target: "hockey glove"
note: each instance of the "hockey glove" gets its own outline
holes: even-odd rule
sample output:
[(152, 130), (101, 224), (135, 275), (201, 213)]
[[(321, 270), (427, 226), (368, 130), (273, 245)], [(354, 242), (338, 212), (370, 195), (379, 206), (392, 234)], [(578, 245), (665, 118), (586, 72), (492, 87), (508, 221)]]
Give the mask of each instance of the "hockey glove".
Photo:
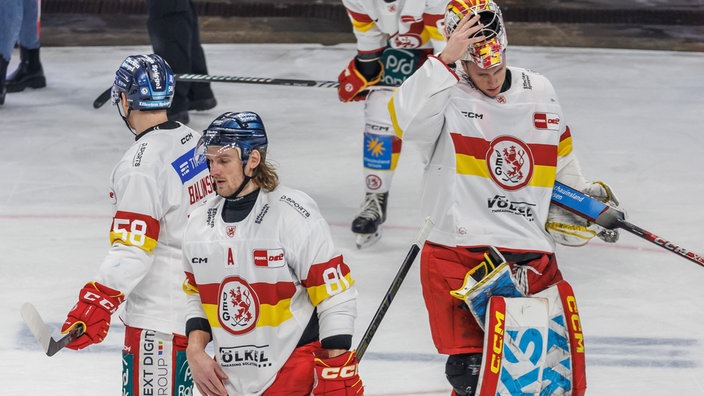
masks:
[[(355, 351), (348, 351), (340, 355), (332, 358), (318, 355), (315, 359), (315, 380), (312, 394), (315, 396), (359, 396), (364, 394), (364, 386), (358, 374), (358, 362)], [(323, 350), (321, 354), (327, 353), (327, 350)]]
[(69, 313), (67, 318), (62, 327), (61, 331), (64, 335), (78, 326), (83, 326), (83, 334), (66, 346), (71, 349), (79, 350), (93, 344), (102, 342), (106, 336), (108, 332), (112, 315), (124, 300), (124, 295), (118, 291), (96, 282), (89, 282), (79, 291), (79, 298), (77, 303)]
[[(568, 246), (583, 246), (595, 236), (608, 243), (613, 243), (617, 241), (619, 237), (619, 231), (616, 229), (607, 229), (585, 219), (554, 204), (550, 205), (546, 229), (556, 242)], [(612, 207), (619, 208), (619, 201), (609, 186), (603, 182), (597, 181), (589, 184), (582, 192)]]
[[(381, 79), (383, 71), (383, 65), (378, 59), (370, 62), (359, 62), (356, 57), (351, 60), (346, 68), (339, 74), (338, 79), (339, 84), (338, 91), (339, 100), (343, 102), (358, 101), (366, 98), (367, 92), (362, 92), (368, 87), (378, 83)], [(366, 69), (369, 68), (369, 72), (359, 69)]]

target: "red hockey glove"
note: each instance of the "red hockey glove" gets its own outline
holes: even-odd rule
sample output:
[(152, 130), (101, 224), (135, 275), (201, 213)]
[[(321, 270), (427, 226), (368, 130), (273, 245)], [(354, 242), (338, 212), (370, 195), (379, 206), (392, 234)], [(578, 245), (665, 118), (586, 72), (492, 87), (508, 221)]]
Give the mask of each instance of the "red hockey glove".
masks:
[(69, 332), (77, 326), (82, 326), (84, 330), (82, 335), (67, 345), (66, 347), (76, 350), (82, 349), (92, 344), (102, 342), (107, 335), (112, 315), (124, 300), (124, 295), (120, 292), (95, 282), (89, 282), (80, 290), (78, 302), (68, 314), (68, 316), (62, 327), (61, 332), (65, 334)]
[(380, 67), (378, 75), (374, 76), (368, 80), (358, 69), (356, 65), (356, 58), (353, 58), (349, 63), (345, 70), (340, 73), (338, 77), (339, 86), (338, 89), (338, 94), (340, 101), (345, 102), (364, 100), (367, 93), (362, 91), (371, 86), (379, 82), (383, 73), (383, 66), (381, 62), (377, 60)]
[(313, 392), (313, 396), (359, 396), (364, 394), (364, 386), (358, 374), (358, 364), (355, 351), (348, 351), (340, 355), (333, 358), (315, 357), (315, 382)]

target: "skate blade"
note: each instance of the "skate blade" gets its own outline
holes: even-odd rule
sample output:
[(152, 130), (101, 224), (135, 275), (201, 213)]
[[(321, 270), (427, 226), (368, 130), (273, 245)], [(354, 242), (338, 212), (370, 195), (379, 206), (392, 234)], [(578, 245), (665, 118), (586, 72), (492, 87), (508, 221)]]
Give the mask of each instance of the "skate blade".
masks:
[(356, 245), (358, 249), (362, 249), (370, 246), (377, 242), (381, 237), (381, 232), (379, 229), (377, 232), (369, 234), (356, 234)]

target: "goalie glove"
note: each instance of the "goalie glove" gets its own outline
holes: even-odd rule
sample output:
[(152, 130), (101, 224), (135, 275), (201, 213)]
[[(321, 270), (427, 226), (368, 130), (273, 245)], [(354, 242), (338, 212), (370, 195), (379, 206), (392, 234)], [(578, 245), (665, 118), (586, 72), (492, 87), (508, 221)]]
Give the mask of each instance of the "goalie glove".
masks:
[[(584, 245), (593, 238), (597, 237), (607, 243), (615, 243), (619, 238), (619, 231), (616, 229), (607, 229), (598, 225), (554, 204), (551, 203), (545, 228), (555, 242), (563, 245), (576, 247)], [(619, 202), (612, 190), (605, 182), (597, 181), (589, 184), (581, 191), (589, 196), (615, 208), (619, 208)]]
[(65, 346), (71, 349), (79, 350), (93, 344), (102, 342), (107, 335), (109, 328), (112, 314), (117, 310), (119, 306), (124, 300), (125, 296), (120, 292), (103, 285), (97, 282), (89, 282), (79, 291), (79, 299), (69, 314), (61, 329), (61, 333), (65, 334), (71, 331), (78, 326), (83, 327), (83, 332), (81, 336)]
[(357, 101), (365, 99), (367, 93), (362, 91), (371, 86), (380, 82), (383, 72), (383, 64), (377, 59), (366, 61), (361, 61), (356, 57), (351, 60), (346, 68), (339, 74), (338, 79), (339, 84), (338, 91), (339, 100), (343, 102)]

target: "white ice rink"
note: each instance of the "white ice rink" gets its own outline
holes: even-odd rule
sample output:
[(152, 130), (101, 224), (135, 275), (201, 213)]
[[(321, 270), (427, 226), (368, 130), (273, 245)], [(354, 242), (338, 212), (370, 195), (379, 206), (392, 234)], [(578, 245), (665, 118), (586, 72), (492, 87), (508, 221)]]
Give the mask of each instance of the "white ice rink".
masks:
[[(49, 87), (9, 94), (0, 110), (0, 274), (0, 395), (119, 395), (123, 328), (116, 319), (106, 342), (79, 352), (65, 350), (50, 358), (44, 355), (20, 319), (19, 306), (30, 300), (57, 332), (82, 285), (91, 278), (108, 247), (107, 233), (112, 213), (107, 194), (109, 171), (133, 139), (112, 106), (92, 109), (92, 100), (111, 84), (115, 69), (127, 55), (150, 52), (150, 47), (43, 47), (42, 60)], [(562, 101), (586, 177), (610, 182), (633, 223), (696, 252), (704, 252), (704, 120), (704, 53), (585, 49), (509, 47), (510, 63), (539, 71), (551, 79)], [(593, 241), (587, 247), (558, 249), (558, 262), (577, 295), (586, 341), (589, 396), (704, 396), (704, 268), (623, 231), (615, 246)], [(358, 342), (413, 241), (422, 219), (417, 209), (421, 168), (416, 153), (409, 149), (402, 154), (390, 197), (388, 218), (382, 240), (367, 250), (356, 250), (349, 225), (363, 195), (361, 159), (362, 103), (340, 104), (334, 89), (213, 83), (219, 106), (209, 112), (191, 113), (191, 127), (201, 131), (221, 112), (251, 110), (261, 114), (270, 138), (270, 158), (278, 163), (283, 184), (304, 190), (317, 200), (355, 276), (360, 293), (359, 314), (354, 344)], [(436, 354), (430, 338), (426, 313), (421, 296), (416, 261), (359, 367), (369, 395), (449, 395), (450, 388), (444, 377), (444, 357)], [(355, 52), (353, 45), (204, 45), (211, 74), (302, 79), (333, 80)], [(20, 56), (15, 52), (9, 70), (14, 70)]]

